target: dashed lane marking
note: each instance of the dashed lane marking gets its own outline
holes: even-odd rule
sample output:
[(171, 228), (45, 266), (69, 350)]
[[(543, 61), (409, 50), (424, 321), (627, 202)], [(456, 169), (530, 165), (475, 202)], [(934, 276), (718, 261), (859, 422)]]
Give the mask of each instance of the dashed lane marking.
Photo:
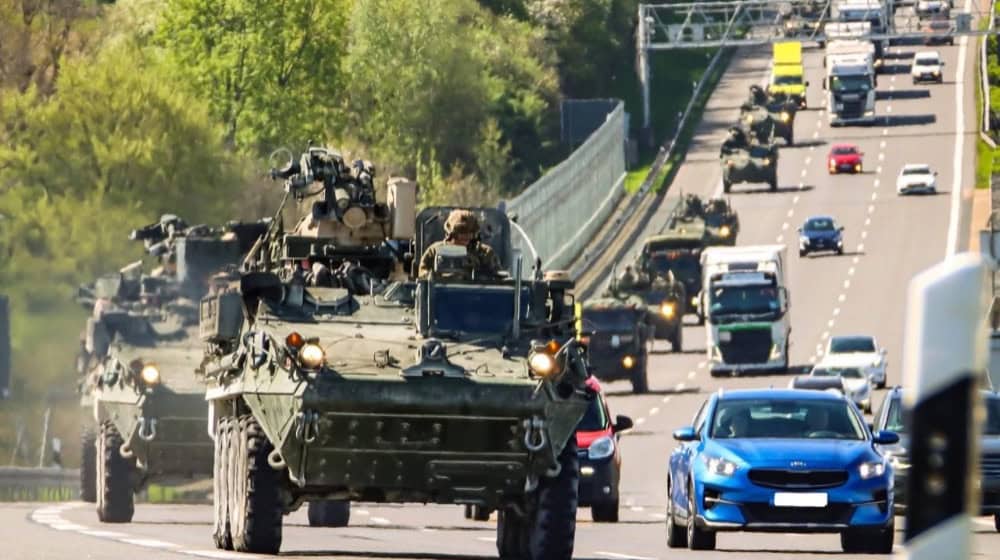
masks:
[(776, 242), (779, 243), (779, 244), (783, 242), (784, 236), (782, 235), (778, 235), (776, 239)]
[(852, 261), (854, 264), (858, 264), (860, 260), (860, 257), (856, 256), (854, 257), (853, 257)]
[(664, 397), (663, 396), (662, 402), (665, 403), (669, 402), (671, 397), (669, 395)]
[(882, 132), (883, 137), (884, 136), (887, 136), (889, 131), (888, 132), (888, 128), (884, 128)]
[(685, 386), (686, 386), (684, 382), (680, 382), (675, 385), (676, 391), (680, 391), (684, 390)]
[(837, 308), (834, 308), (833, 313), (834, 316), (838, 316), (840, 314), (841, 310), (839, 307), (835, 307)]
[(785, 223), (782, 224), (782, 229), (783, 231), (788, 229), (789, 225), (786, 221)]
[(868, 234), (867, 230), (863, 230), (861, 233), (861, 238), (864, 239), (866, 238)]
[(814, 132), (813, 137), (814, 138), (818, 138), (819, 136), (819, 132), (818, 130)]
[(635, 425), (638, 426), (639, 426), (645, 423), (646, 419), (644, 417), (640, 417), (635, 420)]
[(692, 370), (687, 374), (688, 379), (693, 379), (696, 375), (696, 371)]
[(119, 539), (127, 537), (127, 535), (123, 533), (115, 532), (111, 531), (91, 530), (80, 531), (81, 535), (82, 534), (94, 537), (108, 539)]
[(865, 221), (865, 226), (869, 226), (871, 223), (871, 219), (869, 216)]
[(787, 215), (789, 218), (793, 216), (794, 214), (794, 209), (789, 209), (789, 212), (788, 210)]
[(880, 181), (877, 177), (873, 182), (874, 188), (878, 188), (880, 184)]
[(879, 161), (884, 161), (885, 154), (883, 153), (879, 153), (878, 158)]
[(883, 169), (881, 165), (880, 165), (876, 167), (876, 174), (881, 174)]
[[(793, 198), (793, 204), (797, 204), (800, 198), (800, 195), (795, 195)], [(800, 185), (800, 189), (801, 187), (803, 185)]]
[(804, 177), (807, 175), (807, 170), (805, 169), (804, 168), (801, 172), (801, 176)]
[(887, 146), (885, 145), (887, 145), (885, 140), (882, 140), (880, 143), (880, 148), (883, 149)]
[(851, 266), (848, 270), (848, 276), (853, 276), (856, 270), (854, 266)]
[(807, 156), (804, 161), (804, 163), (807, 167), (810, 164), (812, 159), (811, 156)]
[(846, 299), (846, 294), (843, 294), (843, 293), (838, 296), (838, 302), (843, 303)]
[(660, 409), (659, 407), (654, 407), (649, 411), (649, 415), (655, 415), (659, 413)]
[(869, 215), (875, 211), (875, 206), (873, 205), (869, 205), (868, 210)]
[(229, 559), (236, 560), (246, 558), (249, 556), (241, 553), (231, 552), (219, 550), (181, 550), (177, 552), (187, 555), (207, 558), (222, 559)]
[(824, 342), (829, 336), (829, 332), (828, 331), (824, 331), (821, 336), (821, 338)]
[(707, 361), (700, 361), (697, 365), (698, 368), (700, 369), (706, 367), (707, 363)]
[(391, 523), (388, 519), (381, 517), (370, 517), (370, 522), (377, 525), (390, 525)]
[(835, 322), (835, 320), (833, 319), (829, 319), (827, 325), (828, 328), (832, 328), (834, 326)]
[(657, 560), (656, 558), (650, 557), (641, 556), (624, 554), (620, 553), (603, 551), (597, 551), (593, 553), (598, 556), (601, 556), (614, 559), (625, 560)]
[(858, 243), (856, 251), (859, 253), (863, 253), (864, 249), (864, 244), (862, 243)]
[(178, 548), (178, 545), (154, 539), (142, 539), (124, 538), (118, 540), (123, 543), (150, 548)]
[(877, 199), (877, 192), (873, 192), (871, 198), (873, 201)]
[(850, 288), (851, 283), (850, 279), (846, 279), (843, 284), (843, 287), (845, 290)]

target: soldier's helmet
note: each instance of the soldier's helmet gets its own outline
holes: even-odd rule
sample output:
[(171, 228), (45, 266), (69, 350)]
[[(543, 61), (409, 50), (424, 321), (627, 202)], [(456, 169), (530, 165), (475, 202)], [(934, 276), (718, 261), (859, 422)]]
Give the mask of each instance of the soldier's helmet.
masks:
[(460, 234), (468, 234), (475, 235), (479, 233), (479, 223), (474, 213), (468, 210), (456, 209), (451, 211), (444, 225), (445, 232), (449, 235)]

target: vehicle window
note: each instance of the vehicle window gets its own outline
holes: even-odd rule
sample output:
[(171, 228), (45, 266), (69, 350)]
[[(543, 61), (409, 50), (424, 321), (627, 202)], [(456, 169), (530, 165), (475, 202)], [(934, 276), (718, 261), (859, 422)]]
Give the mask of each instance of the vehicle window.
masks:
[(648, 262), (648, 267), (660, 275), (666, 274), (669, 271), (674, 271), (675, 275), (682, 272), (696, 274), (700, 274), (699, 251), (687, 249), (682, 250), (676, 250), (653, 254)]
[(704, 425), (705, 417), (705, 413), (707, 410), (707, 401), (704, 401), (695, 416), (692, 422), (692, 425), (697, 433), (700, 435)]
[(799, 85), (803, 82), (801, 76), (774, 76), (774, 85)]
[(833, 149), (833, 154), (838, 155), (851, 155), (857, 153), (857, 149), (854, 147), (838, 147)]
[(903, 168), (902, 175), (913, 175), (930, 174), (930, 169), (926, 166), (920, 166), (916, 167)]
[(760, 438), (795, 439), (826, 439), (861, 440), (866, 437), (866, 428), (843, 400), (788, 399), (740, 399), (718, 401), (710, 437), (725, 439)]
[(990, 396), (985, 399), (986, 417), (986, 423), (983, 428), (984, 435), (1000, 435), (1000, 398), (994, 396)]
[(831, 231), (835, 229), (835, 225), (833, 220), (825, 218), (815, 218), (813, 219), (807, 220), (804, 229), (810, 231)]
[(855, 368), (835, 368), (826, 367), (822, 368), (815, 368), (812, 373), (812, 375), (822, 377), (830, 377), (834, 376), (852, 379), (859, 379), (863, 377), (863, 375), (859, 369)]
[(830, 82), (831, 90), (840, 92), (845, 91), (867, 91), (872, 89), (871, 77), (867, 75), (841, 75), (831, 77)]
[(831, 340), (829, 353), (868, 353), (876, 351), (874, 340), (869, 337), (836, 337)]
[[(512, 326), (514, 314), (514, 290), (508, 287), (489, 286), (461, 287), (437, 284), (433, 287), (432, 323), (433, 327), (442, 331), (502, 335), (507, 333)], [(527, 316), (528, 306), (531, 299), (529, 289), (523, 288), (521, 300), (521, 317)], [(468, 309), (478, 309), (484, 311), (479, 313), (469, 313)]]
[(635, 328), (636, 322), (635, 312), (631, 310), (618, 308), (610, 308), (606, 309), (583, 309), (583, 326), (585, 331), (612, 331), (616, 332), (625, 331), (631, 331)]
[(713, 317), (728, 314), (761, 314), (772, 313), (778, 310), (780, 306), (778, 288), (771, 286), (732, 286), (730, 287), (717, 287), (712, 292), (709, 306), (709, 310)]
[(885, 425), (883, 429), (900, 433), (905, 433), (903, 417), (903, 407), (901, 399), (897, 398), (892, 398), (889, 402)]
[(583, 417), (577, 426), (577, 430), (584, 431), (596, 431), (605, 429), (608, 424), (608, 419), (604, 409), (602, 396), (597, 395), (590, 403)]
[(762, 145), (751, 145), (749, 152), (752, 157), (757, 158), (764, 158), (770, 156), (770, 150), (766, 147)]

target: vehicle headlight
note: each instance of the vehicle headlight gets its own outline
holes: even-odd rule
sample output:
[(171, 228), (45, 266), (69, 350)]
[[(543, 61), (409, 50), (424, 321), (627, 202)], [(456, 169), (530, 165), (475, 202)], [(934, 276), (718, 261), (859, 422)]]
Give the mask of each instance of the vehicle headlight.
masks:
[(828, 162), (828, 166), (832, 169), (836, 167), (836, 162), (834, 159), (830, 159)]
[(808, 237), (804, 236), (800, 236), (800, 244), (804, 246), (809, 244), (810, 243), (810, 239)]
[(745, 121), (749, 124), (752, 124), (754, 119), (752, 115), (748, 115), (745, 117)]
[(541, 377), (547, 377), (556, 372), (557, 366), (555, 358), (546, 352), (533, 352), (529, 358), (529, 367), (533, 373)]
[(778, 344), (773, 344), (770, 353), (769, 357), (769, 361), (779, 359), (781, 356), (781, 346)]
[(873, 116), (874, 114), (874, 110), (869, 110), (864, 113), (865, 116)]
[(882, 358), (880, 357), (874, 360), (871, 365), (876, 368), (880, 367), (882, 364)]
[(728, 225), (724, 225), (719, 228), (719, 233), (721, 237), (729, 237), (731, 233), (730, 227)]
[(669, 319), (674, 317), (676, 312), (675, 304), (671, 302), (663, 302), (660, 307), (660, 312), (664, 317)]
[(598, 439), (592, 442), (588, 449), (588, 458), (592, 460), (599, 460), (607, 458), (614, 454), (615, 448), (614, 438), (606, 436)]
[(881, 461), (876, 461), (872, 462), (867, 462), (859, 464), (859, 473), (862, 479), (868, 479), (881, 476), (885, 473), (885, 463)]
[(791, 119), (791, 115), (790, 113), (786, 111), (782, 111), (780, 114), (780, 120), (784, 123), (788, 123)]
[(297, 356), (299, 364), (303, 367), (309, 369), (319, 369), (325, 362), (325, 351), (317, 343), (305, 343), (298, 351)]
[(737, 465), (733, 462), (723, 458), (706, 456), (704, 459), (706, 467), (709, 473), (722, 476), (731, 476), (737, 471)]
[(140, 375), (143, 381), (147, 385), (157, 385), (160, 381), (160, 373), (156, 365), (152, 364), (145, 364), (141, 370)]
[(697, 306), (698, 302), (698, 297), (696, 296), (692, 296), (690, 301), (693, 306)]
[(771, 161), (772, 160), (768, 157), (764, 157), (766, 158), (763, 158), (763, 165), (766, 166), (770, 165)]
[(634, 367), (636, 362), (634, 358), (630, 355), (625, 355), (621, 361), (623, 368), (630, 369)]
[(862, 168), (861, 162), (854, 165), (855, 172), (856, 171), (860, 172)]
[(731, 166), (730, 167), (734, 165), (734, 163), (731, 159), (726, 161), (727, 166)]

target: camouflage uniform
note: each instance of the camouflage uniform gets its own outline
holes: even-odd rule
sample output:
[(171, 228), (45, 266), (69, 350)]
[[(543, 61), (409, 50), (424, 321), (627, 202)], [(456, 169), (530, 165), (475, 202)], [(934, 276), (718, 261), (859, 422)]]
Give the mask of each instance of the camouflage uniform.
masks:
[(474, 271), (476, 278), (483, 276), (491, 277), (497, 275), (501, 267), (498, 257), (490, 246), (479, 241), (478, 237), (479, 231), (478, 221), (473, 213), (467, 210), (456, 209), (451, 212), (445, 224), (446, 237), (443, 241), (439, 241), (429, 246), (424, 252), (420, 261), (418, 274), (423, 279), (434, 271), (436, 255), (440, 247), (447, 245), (457, 245), (455, 239), (456, 235), (464, 233), (472, 236), (472, 241), (466, 246), (467, 250), (468, 268), (465, 272), (464, 279), (472, 279)]

